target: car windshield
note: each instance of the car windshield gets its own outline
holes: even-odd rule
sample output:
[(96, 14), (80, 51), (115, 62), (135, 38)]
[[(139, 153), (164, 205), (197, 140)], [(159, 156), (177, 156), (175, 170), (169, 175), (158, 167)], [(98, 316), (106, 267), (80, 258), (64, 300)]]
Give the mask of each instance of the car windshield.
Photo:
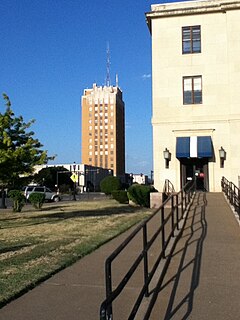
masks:
[(32, 191), (34, 187), (28, 187), (27, 186), (26, 191)]
[(44, 188), (42, 187), (36, 187), (34, 191), (37, 192), (44, 192)]

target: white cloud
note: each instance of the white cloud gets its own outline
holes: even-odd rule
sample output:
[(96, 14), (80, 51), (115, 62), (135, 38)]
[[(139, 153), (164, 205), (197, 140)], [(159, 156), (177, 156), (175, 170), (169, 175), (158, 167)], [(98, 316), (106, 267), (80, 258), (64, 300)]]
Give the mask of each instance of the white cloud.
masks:
[(151, 74), (143, 74), (142, 77), (143, 81), (144, 80), (151, 78)]

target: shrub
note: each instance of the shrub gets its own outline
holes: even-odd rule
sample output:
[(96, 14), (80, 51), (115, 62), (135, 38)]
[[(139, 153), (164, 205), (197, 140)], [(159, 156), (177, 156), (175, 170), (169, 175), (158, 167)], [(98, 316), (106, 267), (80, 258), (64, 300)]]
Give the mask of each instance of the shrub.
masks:
[(127, 194), (127, 191), (123, 190), (114, 190), (113, 192), (112, 190), (112, 195), (115, 200), (122, 204), (127, 204), (129, 202)]
[(127, 193), (129, 200), (130, 200), (139, 205), (145, 207), (150, 207), (150, 192), (154, 192), (156, 191), (153, 187), (144, 185), (134, 184), (130, 187), (129, 188)]
[(21, 212), (22, 209), (26, 202), (26, 201), (25, 197), (21, 191), (17, 190), (12, 190), (8, 193), (9, 197), (13, 200), (13, 211), (16, 212)]
[(100, 188), (101, 192), (105, 193), (106, 195), (110, 195), (112, 192), (113, 191), (122, 189), (121, 188), (121, 182), (119, 178), (111, 176), (106, 176), (100, 183)]
[(41, 209), (45, 200), (45, 196), (44, 193), (43, 193), (34, 192), (29, 195), (29, 199), (28, 199), (33, 206), (37, 209)]

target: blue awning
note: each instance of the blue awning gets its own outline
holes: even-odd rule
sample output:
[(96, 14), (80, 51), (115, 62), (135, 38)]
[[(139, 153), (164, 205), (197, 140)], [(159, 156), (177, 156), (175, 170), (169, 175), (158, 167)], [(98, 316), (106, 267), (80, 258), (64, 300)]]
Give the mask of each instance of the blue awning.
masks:
[(198, 157), (207, 157), (209, 158), (213, 156), (213, 154), (212, 141), (210, 136), (200, 136), (199, 138), (198, 136), (197, 143)]
[(176, 153), (176, 157), (179, 158), (189, 158), (190, 156), (190, 137), (177, 137)]
[(176, 157), (179, 158), (185, 158), (196, 157), (200, 158), (205, 157), (210, 158), (213, 156), (213, 152), (212, 141), (210, 136), (201, 136), (197, 137), (177, 137), (176, 146)]

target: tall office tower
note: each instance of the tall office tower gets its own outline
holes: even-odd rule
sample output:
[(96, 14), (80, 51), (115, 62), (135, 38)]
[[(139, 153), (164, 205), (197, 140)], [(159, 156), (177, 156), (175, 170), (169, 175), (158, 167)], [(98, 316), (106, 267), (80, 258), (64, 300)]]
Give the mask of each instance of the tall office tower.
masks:
[(124, 103), (122, 99), (122, 92), (117, 85), (113, 86), (108, 85), (104, 86), (98, 86), (94, 83), (92, 89), (85, 89), (82, 98), (82, 162), (85, 164), (104, 168), (113, 170), (114, 176), (123, 176), (125, 173), (125, 146)]

